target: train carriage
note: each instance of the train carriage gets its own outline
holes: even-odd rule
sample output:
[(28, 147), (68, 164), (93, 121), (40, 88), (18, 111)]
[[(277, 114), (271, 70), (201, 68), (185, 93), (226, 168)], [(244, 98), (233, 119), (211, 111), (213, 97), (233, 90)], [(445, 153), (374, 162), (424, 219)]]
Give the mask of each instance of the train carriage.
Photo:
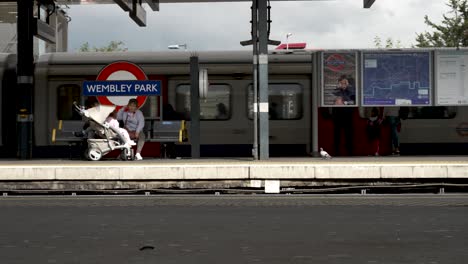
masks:
[[(139, 65), (151, 80), (162, 80), (163, 92), (163, 103), (172, 105), (181, 117), (188, 120), (190, 116), (190, 82), (189, 53), (179, 52), (162, 52), (138, 53), (89, 53), (79, 54), (59, 53), (43, 55), (39, 59), (36, 66), (35, 85), (35, 101), (44, 103), (35, 103), (35, 118), (45, 122), (35, 122), (35, 141), (37, 146), (51, 146), (51, 128), (55, 126), (58, 120), (70, 120), (79, 118), (73, 115), (71, 104), (75, 101), (84, 103), (87, 99), (82, 94), (82, 83), (86, 80), (95, 80), (100, 70), (109, 63), (117, 61), (128, 61)], [(252, 55), (247, 52), (199, 52), (200, 67), (208, 69), (210, 83), (207, 99), (200, 99), (201, 134), (202, 154), (210, 156), (250, 156), (253, 139), (253, 126), (251, 109), (248, 102), (252, 100)], [(311, 56), (282, 56), (278, 55), (271, 58), (270, 69), (270, 96), (275, 113), (271, 120), (270, 139), (272, 146), (289, 145), (292, 149), (288, 152), (298, 152), (298, 155), (305, 155), (310, 147), (310, 125), (311, 75), (312, 69)], [(159, 105), (156, 98), (149, 96), (141, 109), (147, 119), (155, 118), (158, 114)], [(217, 107), (221, 103), (227, 111), (224, 117), (217, 116)]]
[[(174, 52), (163, 52), (75, 53), (57, 53), (41, 55), (37, 60), (35, 68), (34, 101), (34, 143), (36, 156), (46, 156), (52, 153), (61, 153), (48, 150), (59, 148), (66, 143), (53, 143), (51, 135), (59, 120), (72, 121), (81, 119), (73, 111), (72, 103), (76, 101), (82, 104), (95, 98), (83, 96), (82, 84), (87, 80), (95, 80), (100, 71), (108, 64), (118, 61), (126, 61), (134, 63), (143, 69), (150, 80), (162, 80), (163, 94), (163, 103), (172, 105), (179, 119), (188, 120), (188, 126), (190, 131), (190, 70), (189, 61), (190, 53), (180, 51)], [(200, 67), (208, 69), (209, 81), (208, 96), (200, 100), (201, 134), (201, 145), (202, 156), (251, 156), (253, 137), (252, 104), (253, 97), (252, 84), (252, 56), (250, 51), (221, 51), (217, 52), (199, 52)], [(319, 86), (317, 62), (320, 55), (318, 52), (294, 51), (269, 55), (269, 74), (270, 156), (303, 156), (310, 155), (312, 151), (313, 100), (317, 100)], [(464, 106), (458, 107), (411, 107), (408, 119), (403, 121), (400, 137), (404, 154), (463, 154), (468, 141), (468, 108)], [(366, 155), (370, 153), (365, 131), (369, 108), (355, 107), (353, 114), (353, 155)], [(2, 77), (2, 84), (2, 142), (12, 142), (14, 135), (4, 124), (14, 124), (15, 117), (11, 109), (15, 109), (14, 100), (5, 99), (5, 94), (13, 91), (4, 87), (15, 87), (11, 77)], [(333, 123), (329, 113), (329, 108), (319, 107), (317, 116), (319, 145), (333, 153)], [(156, 97), (149, 95), (141, 109), (148, 121), (157, 117), (161, 108)], [(382, 155), (391, 153), (388, 124), (383, 126)], [(149, 144), (144, 148), (143, 155), (157, 155), (157, 145)], [(0, 59), (0, 75), (6, 64), (10, 66), (9, 75), (11, 75), (11, 62), (5, 64), (6, 58), (11, 61), (11, 55), (2, 55)], [(189, 142), (178, 145), (179, 155), (189, 155)], [(15, 97), (9, 94), (7, 98)]]

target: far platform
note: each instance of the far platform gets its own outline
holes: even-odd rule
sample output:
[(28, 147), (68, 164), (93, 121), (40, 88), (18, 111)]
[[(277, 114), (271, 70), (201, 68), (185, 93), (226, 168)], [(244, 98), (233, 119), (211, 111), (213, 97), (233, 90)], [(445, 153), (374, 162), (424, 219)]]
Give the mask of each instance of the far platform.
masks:
[(338, 157), (327, 161), (320, 158), (273, 158), (263, 161), (255, 161), (251, 158), (169, 159), (147, 159), (140, 161), (129, 161), (107, 160), (97, 162), (80, 160), (0, 160), (0, 180), (17, 180), (21, 181), (38, 180), (202, 180), (223, 179), (227, 180), (266, 179), (345, 179), (426, 178), (468, 178), (468, 156), (451, 156), (409, 157), (386, 156), (382, 157)]

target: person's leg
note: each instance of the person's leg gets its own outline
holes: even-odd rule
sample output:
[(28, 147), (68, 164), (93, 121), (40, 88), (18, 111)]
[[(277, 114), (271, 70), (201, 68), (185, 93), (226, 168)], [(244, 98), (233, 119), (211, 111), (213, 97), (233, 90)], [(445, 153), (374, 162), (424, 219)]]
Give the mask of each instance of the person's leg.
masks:
[(380, 139), (378, 138), (376, 138), (374, 142), (374, 150), (375, 150), (374, 154), (375, 156), (379, 156), (380, 154)]
[(177, 157), (175, 147), (176, 149), (175, 143), (171, 142), (170, 142), (168, 143), (167, 144), (167, 153), (169, 157), (169, 158), (173, 159)]
[(136, 154), (141, 153), (143, 146), (144, 146), (146, 137), (145, 138), (145, 133), (142, 131), (139, 135), (138, 141), (137, 144), (137, 149)]
[[(395, 150), (398, 155), (400, 152), (399, 134), (399, 130), (401, 129), (401, 121), (399, 117), (396, 117), (395, 132), (395, 146), (396, 144)], [(400, 129), (398, 128), (400, 127)]]
[(390, 123), (391, 134), (392, 146), (394, 152), (395, 152), (399, 151), (399, 141), (397, 127), (398, 127), (399, 119), (398, 117), (389, 117)]

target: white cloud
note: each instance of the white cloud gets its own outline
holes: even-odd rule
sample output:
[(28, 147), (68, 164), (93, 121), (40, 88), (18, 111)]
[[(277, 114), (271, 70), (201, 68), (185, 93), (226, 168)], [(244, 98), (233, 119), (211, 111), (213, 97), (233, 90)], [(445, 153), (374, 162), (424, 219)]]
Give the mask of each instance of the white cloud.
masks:
[[(147, 27), (140, 28), (116, 5), (80, 6), (72, 6), (69, 13), (73, 20), (70, 24), (70, 50), (75, 50), (83, 43), (87, 41), (92, 45), (101, 46), (112, 40), (120, 40), (125, 42), (129, 50), (166, 50), (168, 45), (179, 43), (187, 43), (190, 49), (201, 50), (225, 50), (242, 49), (238, 41), (250, 39), (250, 3), (225, 3), (171, 4), (161, 4), (161, 12), (147, 11)], [(362, 0), (337, 0), (335, 1), (281, 2), (272, 2), (272, 18), (271, 39), (285, 41), (285, 37), (288, 32), (294, 33), (289, 42), (307, 42), (309, 47), (328, 48), (372, 48), (374, 36), (379, 36), (383, 39), (389, 37), (400, 40), (406, 46), (413, 44), (417, 32), (428, 30), (424, 22), (424, 15), (428, 15), (432, 20), (439, 21), (447, 9), (443, 0), (377, 0), (371, 9), (362, 9)]]

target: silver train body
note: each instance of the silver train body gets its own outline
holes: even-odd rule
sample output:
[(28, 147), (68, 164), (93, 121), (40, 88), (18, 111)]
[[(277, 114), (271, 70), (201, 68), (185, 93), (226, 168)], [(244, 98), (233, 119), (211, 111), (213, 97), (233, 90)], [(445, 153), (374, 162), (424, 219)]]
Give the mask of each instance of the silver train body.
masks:
[[(34, 102), (34, 146), (39, 149), (58, 146), (51, 141), (51, 132), (60, 120), (76, 119), (72, 111), (73, 100), (84, 104), (87, 99), (82, 94), (82, 83), (86, 80), (95, 80), (100, 71), (107, 65), (116, 61), (129, 61), (141, 67), (150, 79), (163, 79), (163, 94), (166, 102), (172, 105), (182, 118), (188, 117), (190, 109), (189, 83), (190, 79), (189, 52), (173, 52), (75, 53), (58, 53), (41, 55), (37, 60), (35, 67)], [(251, 118), (252, 82), (252, 56), (250, 51), (229, 51), (227, 52), (199, 52), (200, 66), (208, 69), (210, 87), (207, 100), (201, 100), (201, 142), (208, 156), (250, 156), (250, 150), (253, 139), (253, 123)], [(270, 120), (270, 149), (273, 155), (307, 155), (313, 151), (312, 140), (313, 112), (321, 109), (312, 109), (312, 102), (315, 98), (320, 85), (318, 67), (319, 53), (296, 52), (292, 54), (281, 53), (269, 55), (270, 107), (275, 106), (269, 111), (276, 113)], [(447, 107), (441, 112), (434, 108), (413, 107), (410, 113), (410, 117), (402, 122), (401, 143), (410, 153), (437, 154), (461, 154), (468, 143), (468, 107)], [(0, 93), (1, 101), (0, 143), (5, 152), (13, 154), (15, 135), (14, 131), (16, 107), (14, 90), (16, 86), (14, 73), (15, 61), (13, 56), (6, 54), (0, 54)], [(148, 97), (142, 109), (147, 119), (156, 116), (159, 108), (157, 98)], [(216, 106), (221, 103), (226, 106), (227, 116), (217, 117)], [(333, 130), (323, 132), (321, 125), (328, 121), (319, 115), (319, 135), (332, 135)], [(357, 108), (356, 113), (364, 120), (369, 109)], [(439, 153), (428, 153), (427, 149), (445, 149)], [(325, 139), (320, 136), (319, 144)]]

